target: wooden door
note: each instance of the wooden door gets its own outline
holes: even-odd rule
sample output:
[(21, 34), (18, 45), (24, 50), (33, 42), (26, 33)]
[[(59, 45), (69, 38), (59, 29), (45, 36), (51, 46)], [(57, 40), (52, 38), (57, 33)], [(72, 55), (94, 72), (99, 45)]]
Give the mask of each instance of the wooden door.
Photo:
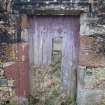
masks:
[[(31, 78), (32, 94), (38, 95), (36, 94), (38, 92), (45, 96), (47, 100), (47, 97), (51, 91), (52, 87), (57, 89), (52, 91), (54, 92), (59, 96), (60, 93), (61, 97), (66, 96), (74, 97), (76, 93), (76, 70), (78, 63), (78, 56), (79, 50), (78, 52), (79, 44), (79, 16), (32, 16), (34, 17), (29, 17), (29, 32), (30, 58), (30, 62), (32, 69), (31, 74)], [(44, 91), (49, 91), (44, 93), (43, 94)], [(39, 83), (41, 84), (36, 84)]]

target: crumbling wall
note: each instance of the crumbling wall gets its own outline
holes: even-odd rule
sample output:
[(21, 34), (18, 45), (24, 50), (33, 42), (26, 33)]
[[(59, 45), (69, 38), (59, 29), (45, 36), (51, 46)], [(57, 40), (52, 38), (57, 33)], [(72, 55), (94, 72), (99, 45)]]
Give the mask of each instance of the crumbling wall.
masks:
[(10, 101), (15, 98), (15, 102), (20, 96), (20, 101), (22, 101), (25, 99), (21, 97), (25, 97), (29, 95), (29, 84), (27, 77), (28, 79), (28, 72), (29, 68), (28, 59), (28, 44), (26, 43), (22, 43), (22, 41), (18, 43), (18, 35), (17, 31), (20, 32), (19, 34), (21, 37), (21, 33), (20, 30), (17, 28), (21, 27), (19, 18), (20, 20), (19, 14), (12, 14), (11, 1), (12, 0), (0, 0), (0, 67), (1, 65), (0, 69), (0, 105), (1, 105), (1, 103), (5, 103)]
[[(104, 43), (103, 37), (100, 37), (99, 34), (103, 35), (105, 31), (104, 27), (100, 26), (96, 26), (96, 22), (98, 17), (89, 17), (89, 13), (83, 13), (82, 15), (81, 13), (81, 17), (80, 24), (81, 22), (80, 35), (80, 58), (78, 72), (78, 95), (77, 99), (78, 105), (97, 105), (104, 104), (105, 90), (104, 91), (105, 85), (105, 79), (104, 74), (105, 66), (104, 61), (105, 63), (104, 50)], [(11, 91), (11, 87), (8, 87), (9, 82), (13, 82), (15, 80), (16, 84), (15, 85), (16, 92), (19, 96), (23, 96), (28, 95), (28, 90), (27, 86), (28, 84), (23, 82), (28, 79), (24, 76), (27, 75), (28, 77), (28, 72), (27, 72), (29, 68), (27, 55), (24, 56), (24, 53), (21, 57), (21, 53), (22, 51), (25, 53), (24, 51), (28, 52), (28, 50), (29, 49), (25, 50), (21, 43), (21, 45), (16, 44), (15, 48), (20, 47), (17, 51), (14, 47), (11, 49), (15, 49), (15, 53), (14, 50), (8, 50), (6, 47), (5, 54), (0, 54), (0, 58), (1, 60), (4, 64), (2, 65), (8, 65), (7, 61), (11, 60), (10, 59), (6, 59), (6, 57), (9, 58), (11, 53), (11, 51), (13, 51), (12, 54), (13, 58), (12, 61), (15, 60), (16, 62), (9, 63), (9, 66), (4, 69), (6, 70), (0, 69), (0, 74), (1, 74), (0, 78), (3, 78), (6, 84), (7, 85), (5, 86), (9, 88), (1, 87), (1, 85), (0, 84), (0, 89), (6, 90), (6, 89)], [(0, 11), (2, 10), (2, 12), (0, 12), (0, 34), (1, 34), (0, 39), (4, 39), (5, 40), (0, 40), (1, 43), (13, 43), (14, 41), (16, 30), (14, 29), (15, 23), (15, 17), (11, 15), (10, 16), (11, 11), (10, 4), (11, 6), (10, 0), (0, 0), (1, 1), (0, 6)], [(48, 1), (44, 4), (46, 5), (43, 9), (60, 9), (65, 10), (65, 11), (60, 13), (63, 15), (68, 14), (69, 12), (66, 13), (66, 9), (69, 10), (71, 6), (73, 10), (74, 8), (78, 11), (79, 7), (80, 9), (81, 10), (85, 9), (77, 6), (77, 4), (75, 7), (72, 5), (60, 5), (55, 7), (54, 5), (50, 5), (50, 7)], [(27, 23), (26, 24), (27, 19), (26, 19), (25, 15), (23, 15), (22, 19), (21, 30), (17, 32), (21, 32), (21, 37), (22, 41), (26, 41), (28, 40)], [(0, 53), (3, 53), (5, 45), (1, 50), (0, 48)], [(27, 13), (29, 14), (31, 5), (29, 5), (29, 9)], [(61, 12), (54, 11), (54, 13), (57, 14)], [(31, 11), (34, 15), (33, 9), (31, 7)], [(5, 72), (6, 78), (4, 75), (4, 70)], [(25, 59), (25, 56), (27, 56), (27, 59)], [(94, 11), (91, 12), (94, 14)], [(26, 6), (26, 10), (27, 8), (28, 6)], [(19, 23), (16, 27), (18, 27)], [(41, 71), (42, 73), (41, 69), (38, 71)], [(13, 83), (12, 86), (14, 87)], [(75, 14), (75, 13), (76, 12), (72, 13)], [(19, 74), (18, 75), (18, 76), (15, 75)], [(51, 78), (51, 73), (50, 76)]]
[(89, 13), (85, 13), (81, 14), (80, 25), (81, 25), (80, 30), (80, 51), (78, 73), (78, 86), (77, 101), (78, 105), (103, 105), (105, 104), (104, 99), (105, 101), (105, 91), (104, 86), (105, 82), (105, 72), (104, 74), (105, 66), (105, 54), (104, 39), (105, 33), (104, 20), (104, 11), (103, 13), (104, 7), (104, 0), (97, 0), (96, 3), (94, 1), (91, 6), (92, 6), (91, 14), (89, 16)]
[(102, 35), (97, 34), (93, 35), (89, 34), (90, 35), (80, 35), (80, 55), (79, 59), (78, 76), (78, 90), (77, 101), (78, 105), (104, 105), (105, 95), (105, 72), (104, 74), (105, 68), (105, 57), (104, 52), (105, 54), (104, 41), (104, 34)]

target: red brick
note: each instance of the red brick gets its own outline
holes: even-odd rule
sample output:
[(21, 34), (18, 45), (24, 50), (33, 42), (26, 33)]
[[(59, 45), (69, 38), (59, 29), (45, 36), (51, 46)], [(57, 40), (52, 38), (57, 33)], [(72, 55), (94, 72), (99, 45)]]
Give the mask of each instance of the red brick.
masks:
[(96, 52), (91, 49), (94, 48), (94, 44), (97, 43), (95, 38), (90, 37), (86, 36), (81, 36), (80, 39), (80, 53), (79, 60), (79, 64), (83, 66), (89, 66), (96, 67), (103, 66), (101, 67), (105, 66), (105, 62), (104, 64), (105, 61), (105, 59), (104, 55), (96, 53)]
[[(5, 68), (5, 74), (8, 79), (12, 79), (16, 80), (16, 95), (19, 96), (25, 96), (29, 95), (29, 67), (28, 52), (28, 46), (26, 43), (25, 46), (24, 51), (22, 48), (23, 43), (15, 45), (17, 46), (16, 50), (17, 48), (18, 52), (17, 56), (19, 57), (18, 60), (16, 60), (15, 64), (9, 66)], [(24, 55), (26, 59), (23, 61), (21, 60), (21, 56)]]

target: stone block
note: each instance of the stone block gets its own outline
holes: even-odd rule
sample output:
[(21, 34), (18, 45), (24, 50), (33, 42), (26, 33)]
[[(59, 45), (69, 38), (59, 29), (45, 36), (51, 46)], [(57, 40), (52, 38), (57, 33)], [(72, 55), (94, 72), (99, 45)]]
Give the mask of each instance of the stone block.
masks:
[(82, 89), (80, 92), (79, 90), (78, 97), (77, 101), (78, 105), (101, 105), (102, 100), (103, 92), (102, 90), (86, 90)]
[(0, 86), (7, 86), (8, 84), (8, 83), (7, 79), (0, 79)]
[(15, 85), (15, 81), (13, 80), (8, 80), (8, 86), (10, 87), (14, 87)]
[(4, 70), (0, 70), (0, 78), (4, 78)]

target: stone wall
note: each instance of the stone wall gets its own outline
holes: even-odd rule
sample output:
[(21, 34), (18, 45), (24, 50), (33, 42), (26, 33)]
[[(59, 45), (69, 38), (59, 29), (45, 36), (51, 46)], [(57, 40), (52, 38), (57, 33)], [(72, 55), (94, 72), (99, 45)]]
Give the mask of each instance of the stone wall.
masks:
[(78, 99), (77, 101), (78, 105), (104, 105), (105, 103), (104, 104), (105, 98), (105, 75), (104, 70), (105, 72), (105, 68), (101, 67), (93, 68), (95, 67), (86, 68), (86, 66), (80, 66), (79, 68), (78, 87)]
[(0, 65), (1, 65), (0, 70), (0, 105), (4, 103), (9, 101), (9, 100), (15, 96), (15, 81), (12, 79), (7, 79), (6, 77), (4, 67), (7, 65), (1, 64)]
[(79, 16), (81, 17), (80, 20), (80, 24), (81, 26), (80, 31), (80, 35), (87, 35), (100, 34), (104, 34), (105, 32), (105, 26), (103, 25), (97, 24), (99, 20), (99, 18), (96, 14), (95, 17), (91, 16), (89, 16), (89, 12), (85, 12), (87, 13), (83, 13)]
[[(87, 20), (89, 20), (86, 14), (84, 14), (84, 17), (82, 14), (81, 19), (80, 37), (80, 51), (78, 73), (78, 85), (77, 101), (78, 105), (104, 105), (105, 103), (105, 63), (104, 46), (104, 29), (102, 27), (98, 27), (94, 26), (91, 27), (90, 21)], [(95, 23), (94, 21), (93, 23)]]

